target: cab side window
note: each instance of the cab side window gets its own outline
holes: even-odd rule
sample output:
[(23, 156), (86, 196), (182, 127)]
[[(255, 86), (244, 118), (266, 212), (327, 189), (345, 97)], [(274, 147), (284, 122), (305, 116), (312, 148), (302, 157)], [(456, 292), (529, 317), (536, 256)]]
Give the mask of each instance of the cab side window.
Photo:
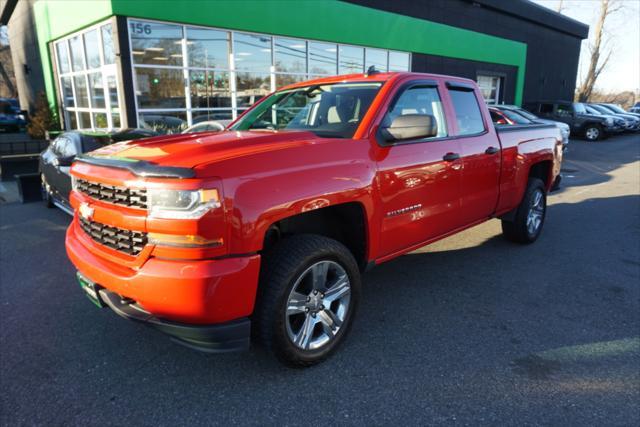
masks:
[(573, 110), (572, 105), (568, 104), (558, 104), (557, 109), (556, 111), (558, 116), (567, 117), (568, 117), (572, 116)]
[(438, 91), (436, 87), (415, 86), (407, 89), (401, 94), (390, 111), (386, 115), (383, 122), (383, 126), (389, 126), (396, 117), (406, 115), (428, 115), (433, 117), (437, 125), (437, 135), (432, 138), (439, 138), (446, 137), (448, 133), (443, 106)]
[(462, 136), (465, 135), (472, 135), (481, 133), (486, 131), (479, 104), (474, 91), (465, 89), (450, 88), (449, 92), (455, 112), (458, 126), (458, 134)]

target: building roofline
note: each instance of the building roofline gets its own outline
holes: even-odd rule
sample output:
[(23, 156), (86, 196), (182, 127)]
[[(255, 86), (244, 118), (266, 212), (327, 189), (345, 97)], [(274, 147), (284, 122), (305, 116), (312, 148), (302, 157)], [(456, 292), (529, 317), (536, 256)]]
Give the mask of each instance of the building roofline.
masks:
[(536, 4), (529, 0), (512, 0), (508, 1), (500, 0), (464, 0), (475, 5), (488, 8), (520, 18), (581, 39), (588, 39), (589, 30), (589, 26), (581, 22), (568, 17), (543, 6)]

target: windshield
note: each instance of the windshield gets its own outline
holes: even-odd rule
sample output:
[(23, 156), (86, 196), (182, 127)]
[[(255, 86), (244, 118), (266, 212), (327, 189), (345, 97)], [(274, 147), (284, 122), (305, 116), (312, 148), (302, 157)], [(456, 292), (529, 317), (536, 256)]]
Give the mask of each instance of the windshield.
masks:
[(596, 110), (600, 112), (602, 114), (609, 115), (613, 112), (608, 109), (602, 106), (593, 104), (592, 103), (591, 107)]
[(613, 112), (619, 113), (626, 114), (627, 112), (618, 106), (614, 104), (606, 104), (605, 107), (609, 109), (615, 111)]
[(535, 120), (540, 119), (535, 115), (526, 110), (522, 109), (516, 109), (515, 111), (521, 115), (532, 121)]
[(313, 85), (275, 93), (251, 110), (233, 126), (230, 130), (254, 130), (258, 129), (277, 130), (303, 130), (310, 131), (321, 137), (327, 137), (348, 138), (352, 137), (381, 86), (382, 82), (363, 82), (361, 83), (342, 83), (318, 85)]
[(517, 113), (518, 112), (511, 111), (507, 109), (504, 109), (500, 111), (511, 120), (517, 124), (530, 124), (531, 120), (528, 119)]
[(603, 114), (591, 106), (589, 105), (587, 105), (585, 106), (587, 113), (592, 114), (599, 115), (603, 115)]
[(580, 103), (574, 103), (574, 109), (576, 113), (581, 114), (586, 114), (586, 110), (584, 104)]

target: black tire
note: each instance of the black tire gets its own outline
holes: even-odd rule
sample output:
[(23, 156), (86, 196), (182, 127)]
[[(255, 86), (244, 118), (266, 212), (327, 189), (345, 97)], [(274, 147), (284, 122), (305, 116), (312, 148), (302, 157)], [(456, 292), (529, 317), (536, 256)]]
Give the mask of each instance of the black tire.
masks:
[[(535, 242), (541, 233), (546, 215), (546, 190), (543, 182), (537, 178), (530, 178), (523, 198), (517, 209), (513, 220), (502, 219), (502, 228), (503, 234), (506, 239), (516, 243), (527, 244)], [(528, 225), (529, 214), (533, 208), (534, 202), (537, 194), (541, 194), (542, 211), (539, 224), (533, 233)]]
[(604, 135), (604, 132), (602, 128), (599, 124), (588, 124), (584, 130), (584, 136), (587, 141), (597, 141), (603, 139)]
[(47, 208), (53, 208), (54, 206), (53, 200), (50, 193), (48, 189), (48, 184), (47, 186), (46, 180), (43, 174), (41, 174), (41, 188), (42, 198)]
[[(283, 363), (292, 367), (307, 367), (321, 362), (331, 355), (345, 338), (351, 326), (359, 300), (361, 284), (360, 274), (356, 260), (347, 248), (337, 241), (319, 235), (303, 234), (283, 239), (273, 248), (263, 255), (258, 294), (252, 324), (254, 339), (268, 349)], [(300, 277), (312, 266), (320, 261), (330, 261), (338, 264), (347, 274), (350, 284), (350, 297), (344, 320), (333, 339), (316, 349), (304, 350), (296, 346), (287, 333), (287, 321), (286, 311), (289, 295)]]

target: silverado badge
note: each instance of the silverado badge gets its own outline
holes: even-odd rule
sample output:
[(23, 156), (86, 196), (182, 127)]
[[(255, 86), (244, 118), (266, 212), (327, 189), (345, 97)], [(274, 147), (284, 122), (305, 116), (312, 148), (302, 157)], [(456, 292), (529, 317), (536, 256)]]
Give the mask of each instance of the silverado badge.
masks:
[(84, 202), (82, 203), (81, 203), (78, 210), (80, 215), (80, 216), (86, 220), (91, 220), (92, 217), (94, 212), (94, 208), (91, 207), (88, 203)]

